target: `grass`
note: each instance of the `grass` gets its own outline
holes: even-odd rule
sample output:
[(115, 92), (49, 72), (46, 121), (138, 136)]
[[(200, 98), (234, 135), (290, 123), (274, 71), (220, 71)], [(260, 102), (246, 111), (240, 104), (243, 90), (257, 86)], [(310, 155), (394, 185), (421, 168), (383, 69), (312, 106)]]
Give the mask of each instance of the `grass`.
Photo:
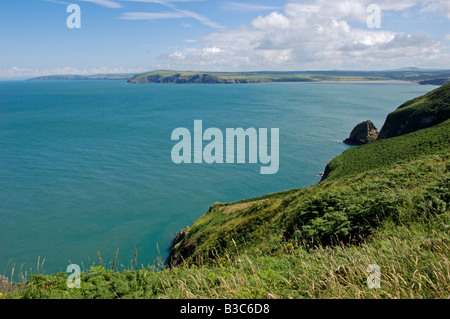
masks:
[[(5, 294), (2, 298), (68, 298), (72, 299), (119, 298), (162, 298), (166, 299), (179, 298), (248, 298), (252, 299), (269, 298), (450, 298), (449, 285), (450, 260), (449, 237), (442, 235), (442, 228), (448, 227), (448, 214), (438, 217), (433, 217), (415, 222), (406, 227), (389, 222), (369, 241), (356, 246), (337, 245), (333, 246), (317, 245), (308, 251), (298, 246), (280, 245), (277, 254), (267, 255), (262, 252), (238, 252), (223, 255), (212, 263), (170, 268), (157, 272), (150, 268), (133, 271), (125, 270), (118, 273), (100, 266), (94, 267), (81, 275), (81, 289), (68, 289), (66, 285), (66, 274), (46, 275), (33, 275), (26, 288)], [(369, 264), (376, 264), (380, 266), (381, 276), (380, 289), (371, 289), (365, 284), (370, 273), (366, 270)]]
[(427, 129), (421, 130), (400, 136), (384, 140), (380, 140), (358, 147), (351, 148), (345, 151), (340, 155), (334, 158), (327, 166), (324, 173), (324, 179), (329, 179), (338, 178), (346, 175), (364, 172), (380, 167), (386, 167), (411, 160), (429, 154), (441, 154), (446, 152), (449, 148), (450, 134), (450, 119), (442, 123)]
[[(399, 218), (399, 214), (406, 214), (404, 220), (412, 219), (424, 210), (424, 199), (429, 197), (439, 213), (446, 213), (448, 203), (448, 148), (446, 155), (425, 156), (419, 159), (387, 168), (381, 168), (339, 178), (328, 180), (308, 188), (247, 200), (244, 208), (230, 208), (242, 206), (242, 202), (227, 204), (215, 204), (189, 228), (187, 235), (173, 250), (173, 264), (204, 262), (216, 258), (226, 252), (242, 250), (272, 253), (277, 251), (279, 243), (289, 242), (296, 246), (300, 241), (305, 245), (323, 244), (330, 245), (341, 242), (352, 244), (357, 244), (372, 235), (386, 220)], [(228, 213), (222, 213), (226, 208)]]
[(379, 135), (379, 139), (384, 139), (400, 135), (417, 131), (421, 129), (436, 125), (450, 118), (450, 83), (448, 83), (439, 88), (432, 91), (422, 96), (418, 97), (406, 102), (400, 106), (394, 111), (388, 115)]

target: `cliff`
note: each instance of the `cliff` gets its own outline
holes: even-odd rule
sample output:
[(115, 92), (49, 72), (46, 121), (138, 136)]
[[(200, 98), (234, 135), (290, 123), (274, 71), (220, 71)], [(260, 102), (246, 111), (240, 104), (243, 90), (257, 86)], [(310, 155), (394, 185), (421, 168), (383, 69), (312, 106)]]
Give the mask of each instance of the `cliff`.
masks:
[(401, 135), (405, 134), (436, 125), (445, 121), (450, 117), (450, 83), (448, 83), (439, 88), (432, 91), (422, 96), (406, 102), (400, 106), (393, 112), (388, 115), (378, 137), (379, 140)]

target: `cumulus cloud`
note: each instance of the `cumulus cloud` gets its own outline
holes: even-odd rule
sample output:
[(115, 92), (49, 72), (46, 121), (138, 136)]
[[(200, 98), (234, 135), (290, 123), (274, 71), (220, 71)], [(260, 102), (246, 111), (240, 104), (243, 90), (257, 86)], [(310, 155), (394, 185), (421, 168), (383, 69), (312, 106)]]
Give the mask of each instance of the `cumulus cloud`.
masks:
[[(424, 33), (415, 34), (399, 33), (382, 29), (369, 29), (366, 25), (368, 14), (366, 10), (372, 0), (349, 0), (343, 1), (318, 0), (310, 2), (288, 2), (283, 9), (256, 17), (249, 25), (233, 29), (222, 30), (211, 34), (201, 39), (198, 46), (176, 51), (161, 57), (167, 68), (214, 70), (261, 70), (350, 69), (380, 69), (402, 67), (406, 65), (427, 66), (438, 66), (444, 61), (449, 61), (448, 49)], [(416, 5), (420, 1), (410, 0), (402, 0), (395, 2), (384, 0), (376, 1), (383, 10), (393, 10), (400, 11)], [(352, 22), (360, 23), (358, 28)], [(212, 53), (208, 48), (215, 48)]]
[(427, 1), (426, 5), (422, 8), (421, 12), (433, 12), (438, 13), (449, 19), (450, 19), (450, 1), (448, 0), (442, 0), (440, 1)]

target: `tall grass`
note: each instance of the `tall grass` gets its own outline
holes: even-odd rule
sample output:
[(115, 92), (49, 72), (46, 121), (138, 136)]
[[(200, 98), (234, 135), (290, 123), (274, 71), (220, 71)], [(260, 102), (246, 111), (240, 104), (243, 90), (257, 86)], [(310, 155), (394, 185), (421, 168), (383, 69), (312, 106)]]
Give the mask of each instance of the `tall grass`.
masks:
[[(334, 246), (317, 245), (310, 249), (305, 249), (303, 245), (281, 244), (276, 254), (268, 254), (264, 252), (231, 251), (211, 261), (158, 270), (153, 267), (115, 271), (99, 266), (92, 266), (89, 271), (82, 273), (82, 289), (69, 289), (66, 285), (67, 274), (45, 275), (32, 275), (25, 288), (5, 293), (3, 297), (12, 298), (250, 298), (376, 298), (450, 298), (450, 238), (448, 231), (450, 217), (448, 213), (443, 215), (429, 217), (406, 226), (400, 225), (393, 221), (388, 221), (372, 238), (358, 245), (347, 245), (342, 243)], [(379, 264), (381, 275), (381, 284), (379, 289), (367, 287), (367, 279), (370, 274), (367, 270), (369, 264)]]

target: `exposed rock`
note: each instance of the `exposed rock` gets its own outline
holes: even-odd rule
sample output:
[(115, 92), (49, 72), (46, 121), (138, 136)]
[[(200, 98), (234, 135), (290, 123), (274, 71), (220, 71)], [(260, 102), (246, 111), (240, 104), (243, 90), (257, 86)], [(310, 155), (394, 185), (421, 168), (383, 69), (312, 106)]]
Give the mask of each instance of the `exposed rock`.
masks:
[[(183, 258), (183, 250), (185, 249), (185, 245), (188, 249), (190, 245), (183, 242), (189, 230), (189, 226), (184, 227), (180, 232), (175, 235), (174, 236), (172, 240), (172, 247), (171, 247), (169, 255), (166, 261), (166, 264), (170, 267), (174, 266), (182, 262)], [(195, 246), (191, 247), (195, 249)]]
[(189, 226), (187, 226), (180, 231), (180, 232), (175, 235), (172, 242), (173, 246), (177, 245), (179, 243), (183, 240), (187, 233), (189, 229)]
[(211, 84), (230, 83), (234, 83), (234, 81), (228, 81), (220, 78), (215, 75), (205, 73), (203, 74), (188, 75), (176, 74), (168, 76), (162, 76), (158, 74), (154, 75), (147, 76), (145, 82), (154, 83), (160, 83), (183, 84), (193, 83), (202, 84)]
[(345, 139), (343, 142), (350, 145), (360, 145), (369, 143), (375, 141), (377, 138), (379, 133), (377, 129), (373, 123), (369, 120), (367, 120), (358, 124), (351, 132), (349, 138)]

